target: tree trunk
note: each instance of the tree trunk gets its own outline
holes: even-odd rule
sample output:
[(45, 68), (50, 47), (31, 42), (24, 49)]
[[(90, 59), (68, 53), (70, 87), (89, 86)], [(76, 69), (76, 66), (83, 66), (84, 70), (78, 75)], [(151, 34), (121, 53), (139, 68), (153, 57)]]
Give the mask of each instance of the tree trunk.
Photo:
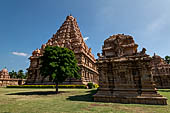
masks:
[(56, 82), (56, 94), (58, 94), (58, 82)]

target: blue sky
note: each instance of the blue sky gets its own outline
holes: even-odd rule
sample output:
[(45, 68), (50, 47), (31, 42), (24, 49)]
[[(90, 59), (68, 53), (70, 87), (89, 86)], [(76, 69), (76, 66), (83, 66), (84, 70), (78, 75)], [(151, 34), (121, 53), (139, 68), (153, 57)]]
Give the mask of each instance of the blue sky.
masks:
[(105, 39), (114, 34), (122, 33), (132, 35), (134, 39), (139, 46), (139, 51), (144, 47), (146, 48), (149, 55), (153, 55), (154, 52), (162, 57), (170, 54), (170, 6), (170, 0), (0, 0), (0, 63), (0, 69), (6, 67), (9, 71), (13, 70), (17, 71), (20, 69), (24, 70), (29, 67), (29, 60), (28, 58), (36, 48), (40, 48), (41, 45), (47, 42), (47, 41), (54, 34), (64, 21), (67, 15), (71, 14), (76, 17), (83, 37), (89, 37), (86, 41), (87, 46), (92, 48), (92, 53), (96, 56), (97, 53), (101, 52), (101, 47)]

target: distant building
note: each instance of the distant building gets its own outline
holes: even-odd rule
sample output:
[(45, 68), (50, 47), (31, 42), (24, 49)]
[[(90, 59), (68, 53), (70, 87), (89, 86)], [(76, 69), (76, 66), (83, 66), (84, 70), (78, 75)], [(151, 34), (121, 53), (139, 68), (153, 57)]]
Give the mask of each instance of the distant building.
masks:
[(68, 48), (74, 52), (77, 60), (78, 62), (78, 66), (80, 67), (80, 71), (79, 72), (81, 75), (81, 79), (68, 78), (64, 83), (65, 84), (86, 84), (89, 82), (99, 83), (98, 82), (98, 74), (97, 70), (96, 61), (93, 54), (91, 52), (91, 48), (88, 48), (84, 41), (76, 20), (73, 16), (67, 16), (66, 19), (62, 25), (56, 33), (56, 34), (53, 35), (51, 39), (49, 39), (47, 43), (42, 45), (40, 49), (35, 49), (37, 50), (33, 51), (32, 56), (28, 59), (30, 59), (30, 65), (28, 69), (28, 77), (26, 83), (27, 84), (51, 84), (51, 83), (48, 78), (43, 79), (43, 78), (40, 74), (40, 70), (39, 70), (41, 66), (40, 63), (40, 56), (44, 55), (43, 54), (44, 49), (47, 45), (50, 46), (55, 46), (64, 47)]
[(24, 84), (25, 80), (23, 79), (16, 79), (10, 78), (8, 71), (5, 67), (4, 70), (3, 68), (0, 72), (0, 87), (4, 87), (10, 85), (20, 85)]
[(1, 70), (0, 73), (0, 78), (3, 79), (10, 79), (10, 77), (8, 73), (8, 70), (5, 68)]
[(170, 64), (167, 64), (164, 60), (164, 59), (159, 56), (155, 54), (154, 55), (152, 58), (153, 59), (152, 62), (152, 70), (153, 78), (155, 82), (157, 88), (170, 88)]

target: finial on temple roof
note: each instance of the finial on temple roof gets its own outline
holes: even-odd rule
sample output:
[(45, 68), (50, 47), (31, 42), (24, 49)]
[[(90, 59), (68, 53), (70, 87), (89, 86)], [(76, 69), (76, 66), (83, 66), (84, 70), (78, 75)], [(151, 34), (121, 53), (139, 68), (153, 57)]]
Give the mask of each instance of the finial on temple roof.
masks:
[(156, 56), (156, 53), (154, 53), (154, 56)]

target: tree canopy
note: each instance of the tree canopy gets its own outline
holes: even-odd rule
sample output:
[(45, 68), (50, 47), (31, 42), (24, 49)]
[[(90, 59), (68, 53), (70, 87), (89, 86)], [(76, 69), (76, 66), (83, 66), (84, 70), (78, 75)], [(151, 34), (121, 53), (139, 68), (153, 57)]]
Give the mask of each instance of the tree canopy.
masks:
[(170, 56), (165, 56), (165, 60), (169, 65), (170, 63)]
[(27, 75), (27, 71), (25, 74), (23, 70), (19, 70), (18, 72), (15, 72), (13, 69), (10, 73), (9, 71), (10, 78), (24, 79), (26, 79)]
[(63, 82), (69, 77), (79, 78), (80, 76), (79, 72), (78, 74), (79, 68), (77, 64), (77, 61), (73, 52), (74, 51), (69, 50), (68, 48), (64, 48), (56, 46), (46, 46), (45, 50), (44, 51), (43, 56), (39, 59), (41, 59), (41, 66), (40, 71), (41, 75), (45, 77), (49, 76), (50, 80), (54, 82), (56, 85), (56, 93), (58, 93), (58, 83), (62, 83)]

